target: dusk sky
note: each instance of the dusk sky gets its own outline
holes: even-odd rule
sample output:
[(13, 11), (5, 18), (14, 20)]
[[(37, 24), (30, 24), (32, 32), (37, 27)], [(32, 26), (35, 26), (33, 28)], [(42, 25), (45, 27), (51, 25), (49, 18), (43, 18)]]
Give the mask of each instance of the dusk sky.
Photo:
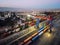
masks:
[(48, 9), (53, 8), (55, 9), (56, 8), (60, 8), (60, 0), (0, 0), (0, 7), (9, 7), (22, 8), (30, 8), (41, 9), (41, 8), (43, 9), (47, 9), (50, 8)]

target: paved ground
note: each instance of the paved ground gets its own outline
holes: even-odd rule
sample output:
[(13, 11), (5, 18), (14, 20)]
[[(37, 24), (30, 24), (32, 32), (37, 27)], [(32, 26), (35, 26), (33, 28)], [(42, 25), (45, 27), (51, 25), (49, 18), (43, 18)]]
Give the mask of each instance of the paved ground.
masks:
[(0, 44), (4, 44), (3, 45), (13, 41), (14, 40), (18, 38), (21, 38), (30, 33), (36, 30), (37, 29), (32, 30), (33, 28), (33, 26), (29, 28), (18, 33), (12, 35), (4, 39), (2, 39), (0, 40)]
[[(54, 23), (54, 27), (52, 29), (53, 30), (52, 33), (49, 33), (49, 31), (46, 32), (40, 36), (38, 39), (31, 43), (30, 45), (60, 45), (60, 18), (55, 19), (55, 21), (52, 22)], [(20, 40), (20, 41), (25, 39), (25, 38)], [(30, 36), (27, 36), (26, 38)], [(60, 16), (57, 16), (60, 17)], [(32, 33), (30, 35), (31, 35)], [(14, 36), (15, 34), (13, 36)], [(17, 38), (17, 36), (16, 37)], [(19, 33), (20, 34), (20, 33)], [(18, 34), (17, 35), (18, 35)], [(19, 35), (20, 36), (20, 35)], [(12, 38), (11, 38), (12, 39)], [(9, 41), (10, 41), (10, 40)]]
[[(20, 32), (14, 34), (5, 38), (0, 40), (0, 44), (3, 45), (9, 44), (15, 41), (16, 40), (20, 39), (25, 36), (27, 35), (29, 36), (25, 37), (24, 39), (28, 37), (38, 31), (38, 30), (34, 28), (34, 26), (33, 26), (31, 27), (30, 27), (27, 29)], [(41, 28), (41, 25), (38, 26)], [(42, 24), (42, 23), (43, 22), (39, 23)], [(31, 33), (32, 34), (30, 34), (30, 33)], [(29, 34), (29, 35), (28, 35), (28, 34)]]
[[(22, 38), (18, 38), (13, 43), (11, 43), (12, 41), (10, 43), (8, 43), (8, 45), (16, 45), (16, 43), (18, 43), (19, 42), (19, 44), (36, 32), (38, 32), (38, 29), (35, 28), (34, 26), (28, 29), (30, 29), (30, 32), (31, 30), (34, 30), (34, 31), (33, 31)], [(43, 25), (43, 22), (41, 22), (39, 25), (40, 28), (42, 27), (41, 25)], [(45, 20), (44, 22), (46, 22)], [(25, 32), (24, 34), (26, 34)], [(34, 27), (34, 28), (33, 28)], [(35, 30), (34, 29), (35, 29)], [(17, 42), (16, 42), (17, 41)]]
[[(46, 32), (40, 36), (40, 37), (30, 44), (28, 45), (60, 45), (60, 27), (59, 29), (60, 25), (60, 18), (58, 18), (53, 21), (54, 26), (52, 28), (52, 33), (49, 33), (49, 31)], [(23, 38), (20, 40), (18, 41), (21, 41), (28, 37), (29, 37), (29, 35), (28, 35), (24, 38)], [(32, 34), (31, 32), (30, 36), (31, 35)], [(15, 43), (15, 45), (16, 45), (16, 44)]]
[(35, 39), (37, 40), (33, 42), (29, 45), (60, 45), (60, 15), (54, 22), (53, 20), (54, 26), (52, 29), (53, 30), (52, 33), (49, 33), (49, 31), (46, 32), (41, 36), (37, 39)]

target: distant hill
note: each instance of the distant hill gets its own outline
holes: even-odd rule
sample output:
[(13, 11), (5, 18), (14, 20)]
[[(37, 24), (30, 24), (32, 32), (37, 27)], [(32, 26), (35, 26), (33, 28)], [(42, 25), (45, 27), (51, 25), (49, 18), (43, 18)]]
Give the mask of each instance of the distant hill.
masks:
[(15, 8), (5, 7), (0, 7), (0, 11), (14, 11), (21, 10), (19, 8)]
[(28, 9), (18, 8), (6, 7), (0, 7), (0, 11), (28, 11)]
[(18, 8), (6, 7), (0, 7), (0, 11), (32, 11), (33, 10), (38, 11), (36, 10), (43, 11), (58, 11), (56, 10), (60, 11), (60, 9), (30, 9)]

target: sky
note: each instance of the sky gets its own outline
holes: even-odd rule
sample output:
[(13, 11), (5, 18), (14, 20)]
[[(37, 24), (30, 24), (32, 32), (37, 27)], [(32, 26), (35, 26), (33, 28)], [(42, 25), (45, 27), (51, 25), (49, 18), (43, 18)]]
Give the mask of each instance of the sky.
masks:
[(26, 8), (38, 9), (47, 9), (50, 8), (48, 9), (54, 8), (52, 9), (59, 8), (60, 8), (60, 0), (0, 0), (0, 7), (11, 7), (20, 8), (24, 8), (28, 9)]

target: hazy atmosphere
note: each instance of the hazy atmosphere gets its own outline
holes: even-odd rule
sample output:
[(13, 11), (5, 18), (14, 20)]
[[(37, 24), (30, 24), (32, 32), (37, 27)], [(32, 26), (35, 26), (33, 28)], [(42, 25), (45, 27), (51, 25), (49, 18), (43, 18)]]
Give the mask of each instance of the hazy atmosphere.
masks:
[(60, 0), (0, 0), (0, 45), (60, 45)]
[(58, 8), (60, 8), (60, 0), (0, 0), (0, 7), (10, 7), (23, 8), (30, 8), (28, 9), (33, 8), (37, 9), (44, 8), (45, 9), (46, 8), (50, 8), (48, 9), (55, 8), (53, 9)]

